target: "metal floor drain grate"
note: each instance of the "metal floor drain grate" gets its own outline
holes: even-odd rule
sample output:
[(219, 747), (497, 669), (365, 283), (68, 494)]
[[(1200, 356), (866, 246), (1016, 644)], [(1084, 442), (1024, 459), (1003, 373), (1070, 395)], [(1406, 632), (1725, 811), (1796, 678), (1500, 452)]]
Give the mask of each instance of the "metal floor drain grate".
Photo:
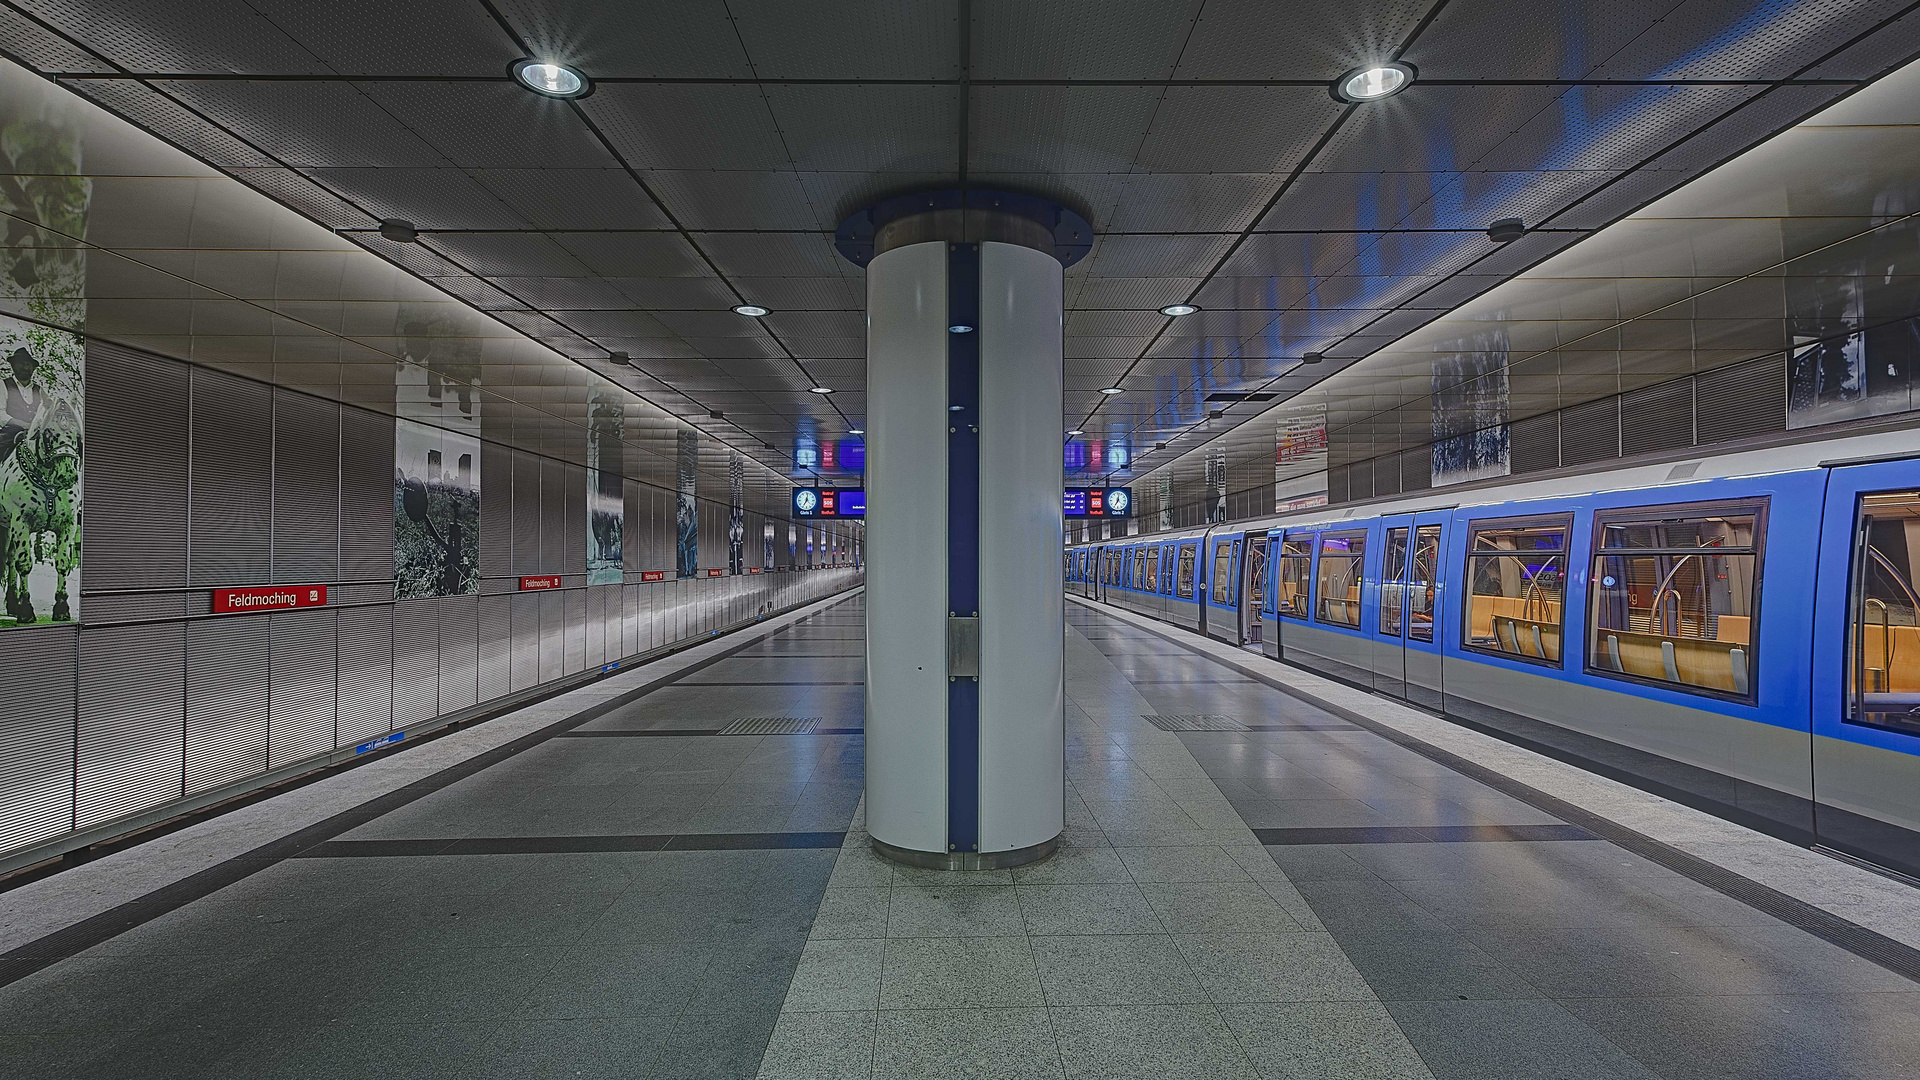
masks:
[(1143, 714), (1143, 719), (1162, 730), (1172, 732), (1215, 732), (1248, 730), (1245, 725), (1230, 716), (1207, 714), (1175, 714), (1163, 715)]
[(821, 717), (795, 717), (777, 716), (773, 717), (745, 717), (736, 719), (717, 733), (723, 736), (750, 735), (799, 735), (812, 734), (821, 721)]

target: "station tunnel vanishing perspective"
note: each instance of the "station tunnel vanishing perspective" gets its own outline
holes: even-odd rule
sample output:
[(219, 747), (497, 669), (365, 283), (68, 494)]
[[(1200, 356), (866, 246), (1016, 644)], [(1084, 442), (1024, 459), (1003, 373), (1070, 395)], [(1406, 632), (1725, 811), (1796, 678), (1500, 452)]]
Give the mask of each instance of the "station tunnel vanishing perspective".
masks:
[(874, 3), (261, 0), (0, 0), (0, 1047), (0, 1077), (1268, 1078), (1920, 1078), (1920, 13), (1896, 0), (1522, 4), (1504, 0)]

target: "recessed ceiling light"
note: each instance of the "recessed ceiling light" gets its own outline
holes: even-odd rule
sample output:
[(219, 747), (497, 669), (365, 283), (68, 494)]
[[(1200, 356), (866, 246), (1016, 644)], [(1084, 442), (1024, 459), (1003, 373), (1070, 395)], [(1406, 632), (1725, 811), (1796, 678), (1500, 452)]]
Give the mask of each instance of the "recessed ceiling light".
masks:
[(849, 435), (863, 435), (865, 429), (851, 428), (847, 430)]
[(1074, 429), (1067, 432), (1068, 436), (1079, 436), (1084, 434), (1083, 429)]
[(382, 237), (390, 241), (402, 243), (412, 243), (417, 241), (417, 229), (410, 221), (397, 219), (383, 219), (379, 225), (379, 232)]
[(963, 334), (973, 332), (973, 326), (956, 324), (952, 325), (948, 328), (950, 333)]
[(757, 305), (744, 303), (732, 307), (731, 310), (735, 313), (743, 316), (756, 318), (766, 316), (771, 312), (768, 308)]
[(1098, 392), (1104, 395), (1116, 395), (1125, 392), (1123, 388), (1118, 386), (1102, 388)]
[(957, 412), (964, 411), (965, 406), (957, 404), (949, 406), (949, 412)]
[(1179, 317), (1198, 312), (1200, 308), (1195, 305), (1183, 303), (1177, 303), (1160, 308), (1159, 312), (1164, 315), (1172, 317)]
[(823, 395), (830, 394), (834, 392), (831, 388), (817, 385), (809, 388), (809, 392)]
[(512, 74), (526, 88), (545, 96), (564, 98), (582, 97), (588, 89), (588, 82), (579, 72), (565, 65), (531, 60), (520, 60), (513, 65)]
[(1526, 234), (1526, 227), (1521, 218), (1504, 218), (1491, 223), (1486, 232), (1489, 239), (1497, 243), (1505, 244), (1519, 239)]
[(1354, 69), (1341, 76), (1333, 85), (1333, 93), (1337, 99), (1348, 102), (1364, 102), (1382, 99), (1398, 93), (1413, 81), (1415, 73), (1413, 68), (1403, 63), (1392, 62)]
[(1324, 361), (1324, 354), (1317, 352), (1310, 352), (1303, 355), (1301, 359), (1301, 364), (1318, 364)]

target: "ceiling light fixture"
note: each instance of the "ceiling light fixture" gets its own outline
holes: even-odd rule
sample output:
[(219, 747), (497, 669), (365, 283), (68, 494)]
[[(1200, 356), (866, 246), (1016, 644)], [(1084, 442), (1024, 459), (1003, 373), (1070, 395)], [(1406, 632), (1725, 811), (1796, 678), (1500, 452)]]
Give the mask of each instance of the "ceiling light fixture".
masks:
[(1502, 244), (1510, 243), (1523, 237), (1527, 230), (1521, 218), (1505, 218), (1492, 222), (1485, 232), (1491, 241)]
[(1166, 442), (1158, 442), (1154, 444), (1154, 450), (1165, 450), (1168, 445)]
[(413, 243), (417, 241), (417, 230), (414, 224), (403, 219), (383, 219), (379, 225), (379, 234), (387, 240), (399, 243)]
[(1125, 393), (1124, 388), (1117, 386), (1110, 386), (1112, 387), (1100, 388), (1099, 393), (1110, 396)]
[(1318, 364), (1323, 362), (1325, 358), (1323, 353), (1317, 352), (1308, 352), (1301, 357), (1301, 364)]
[(973, 326), (956, 324), (952, 325), (948, 328), (950, 333), (959, 334), (963, 334), (973, 332)]
[(864, 429), (854, 428), (848, 428), (848, 434), (854, 436), (864, 435)]
[(770, 314), (770, 309), (758, 305), (743, 303), (732, 307), (731, 310), (735, 313), (746, 317), (757, 318)]
[(1198, 312), (1200, 308), (1196, 305), (1184, 303), (1175, 303), (1159, 309), (1160, 314), (1171, 317), (1180, 317)]
[(588, 92), (590, 85), (584, 76), (573, 68), (560, 64), (523, 59), (513, 64), (511, 70), (514, 78), (526, 88), (544, 96), (560, 98), (579, 98)]
[(1333, 96), (1338, 100), (1351, 103), (1379, 100), (1396, 94), (1411, 84), (1415, 76), (1415, 70), (1409, 65), (1397, 61), (1353, 69), (1339, 77), (1332, 86)]
[(631, 364), (631, 359), (629, 354), (624, 351), (612, 351), (609, 355), (609, 361), (614, 364), (627, 365)]
[(1084, 434), (1084, 430), (1080, 429), (1074, 429), (1067, 432), (1068, 436), (1080, 436)]
[(810, 393), (825, 395), (830, 394), (834, 392), (830, 387), (816, 385), (808, 388)]

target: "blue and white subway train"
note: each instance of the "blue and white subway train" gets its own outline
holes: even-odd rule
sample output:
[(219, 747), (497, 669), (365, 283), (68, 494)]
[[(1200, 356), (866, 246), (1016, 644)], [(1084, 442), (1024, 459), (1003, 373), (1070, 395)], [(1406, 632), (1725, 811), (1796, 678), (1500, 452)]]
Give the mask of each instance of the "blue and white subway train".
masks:
[(1495, 481), (1245, 522), (1075, 545), (1067, 550), (1067, 589), (1385, 694), (1793, 841), (1824, 846), (1920, 877), (1920, 433), (1906, 430), (1742, 451), (1575, 476)]

